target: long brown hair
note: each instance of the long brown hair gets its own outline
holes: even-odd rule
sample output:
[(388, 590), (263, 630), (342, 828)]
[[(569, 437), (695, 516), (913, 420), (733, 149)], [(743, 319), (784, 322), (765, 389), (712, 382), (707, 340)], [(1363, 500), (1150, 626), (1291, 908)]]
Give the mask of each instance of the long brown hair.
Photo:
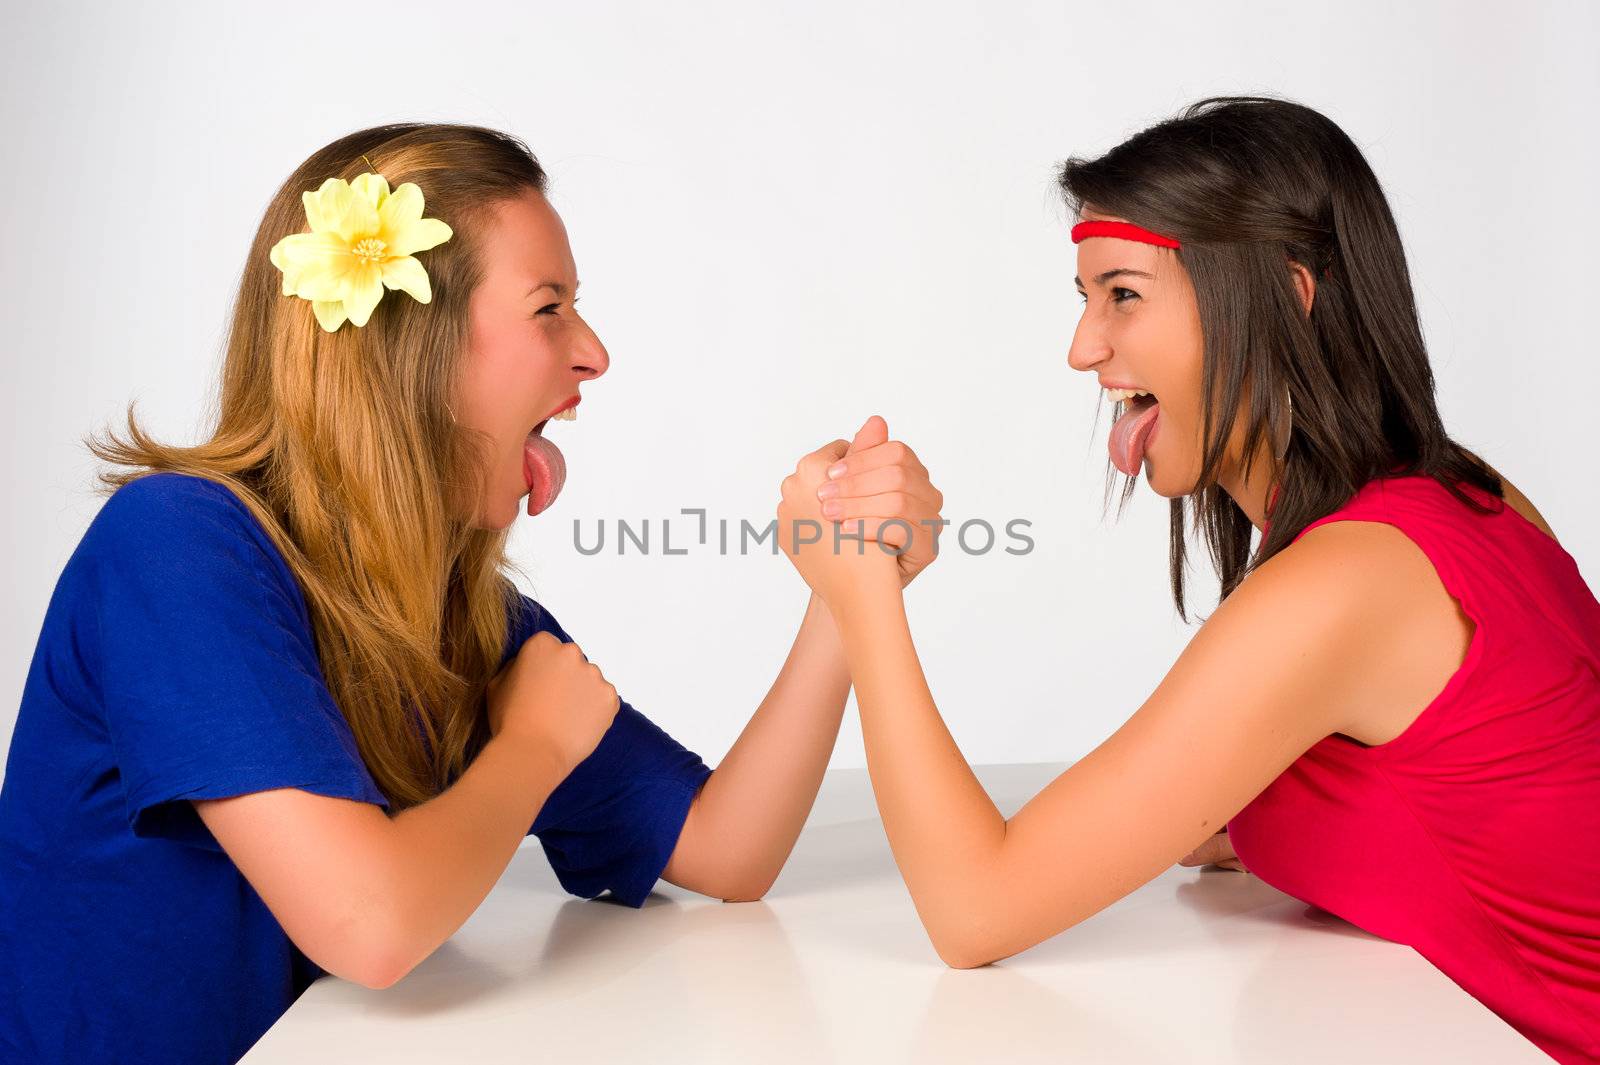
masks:
[[(317, 150), (289, 176), (269, 202), (252, 244), (235, 299), (210, 438), (190, 447), (151, 440), (127, 411), (128, 438), (84, 439), (95, 457), (133, 470), (99, 472), (96, 494), (108, 495), (127, 482), (158, 472), (176, 472), (217, 481), (238, 496), (277, 544), (305, 595), (325, 682), (354, 733), (362, 758), (394, 811), (425, 801), (448, 786), (488, 739), (483, 694), (503, 654), (516, 591), (504, 551), (508, 530), (477, 530), (465, 517), (488, 481), (487, 437), (458, 428), (450, 412), (469, 332), (468, 299), (482, 277), (481, 234), (495, 202), (546, 186), (546, 174), (524, 143), (506, 134), (477, 126), (406, 122), (360, 130)], [(399, 291), (387, 292), (365, 326), (323, 331), (308, 300), (281, 294), (282, 275), (268, 257), (278, 239), (308, 228), (301, 196), (332, 176), (351, 181), (370, 166), (392, 186), (414, 180), (424, 192), (427, 216), (443, 219), (454, 231), (448, 242), (418, 254), (429, 276), (433, 300), (426, 305)]]
[[(1448, 434), (1442, 424), (1400, 235), (1380, 184), (1356, 145), (1333, 121), (1307, 106), (1266, 96), (1204, 98), (1094, 159), (1069, 158), (1059, 169), (1059, 184), (1074, 215), (1089, 207), (1179, 239), (1176, 254), (1194, 286), (1203, 336), (1203, 460), (1195, 492), (1170, 501), (1169, 565), (1173, 598), (1184, 621), (1185, 514), (1190, 507), (1219, 574), (1222, 598), (1312, 521), (1337, 509), (1373, 477), (1419, 475), (1433, 477), (1474, 511), (1487, 511), (1456, 486), (1463, 480), (1503, 499), (1500, 480)], [(1273, 427), (1292, 426), (1278, 476), (1281, 487), (1261, 548), (1250, 557), (1251, 521), (1216, 480), (1246, 387), (1251, 398), (1245, 446), (1245, 475)], [(1306, 317), (1286, 265), (1292, 258), (1318, 279), (1311, 314)], [(1137, 486), (1136, 476), (1124, 483), (1118, 514)], [(1116, 470), (1108, 470), (1108, 496)]]

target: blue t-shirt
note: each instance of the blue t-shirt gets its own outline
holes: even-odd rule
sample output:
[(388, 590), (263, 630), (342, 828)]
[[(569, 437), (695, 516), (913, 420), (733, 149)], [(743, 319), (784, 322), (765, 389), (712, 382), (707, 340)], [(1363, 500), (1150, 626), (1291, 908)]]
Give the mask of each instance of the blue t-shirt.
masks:
[[(287, 787), (386, 806), (321, 676), (305, 601), (288, 565), (253, 515), (226, 487), (199, 477), (161, 472), (124, 485), (105, 502), (62, 572), (46, 613), (24, 690), (0, 795), (0, 1060), (33, 1062), (216, 1063), (235, 1062), (323, 971), (297, 949), (187, 801)], [(641, 906), (671, 854), (692, 800), (711, 770), (625, 701), (597, 749), (556, 788), (531, 825), (566, 891), (588, 898), (609, 891), (628, 905)], [(520, 595), (502, 665), (537, 629), (571, 640), (541, 604)]]

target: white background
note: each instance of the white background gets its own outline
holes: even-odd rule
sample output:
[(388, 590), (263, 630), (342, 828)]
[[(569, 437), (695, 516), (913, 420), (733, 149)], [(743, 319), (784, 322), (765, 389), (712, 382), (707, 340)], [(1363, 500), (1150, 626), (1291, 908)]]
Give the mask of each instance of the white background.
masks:
[[(1600, 374), (1594, 332), (1600, 9), (1583, 2), (1484, 7), (1454, 3), (1239, 4), (517, 4), (53, 4), (11, 9), (4, 34), (5, 195), (0, 203), (6, 417), (4, 560), (11, 590), (0, 659), (0, 736), (8, 737), (51, 589), (99, 504), (81, 437), (117, 418), (131, 397), (158, 438), (193, 441), (219, 369), (225, 315), (267, 197), (308, 153), (346, 132), (380, 122), (417, 119), (480, 122), (522, 135), (547, 167), (577, 255), (586, 312), (612, 353), (610, 373), (587, 387), (579, 422), (552, 426), (572, 472), (561, 500), (538, 519), (519, 518), (512, 548), (544, 601), (630, 702), (715, 763), (776, 675), (805, 607), (805, 586), (781, 557), (660, 554), (660, 521), (687, 506), (764, 525), (797, 456), (881, 413), (931, 468), (953, 521), (1030, 519), (1033, 553), (968, 555), (952, 544), (907, 595), (931, 689), (971, 761), (1074, 760), (1115, 729), (1153, 689), (1194, 631), (1177, 620), (1167, 591), (1167, 503), (1142, 486), (1120, 522), (1102, 515), (1108, 417), (1094, 380), (1064, 362), (1079, 306), (1071, 281), (1076, 261), (1052, 171), (1068, 154), (1095, 155), (1198, 97), (1267, 91), (1322, 109), (1360, 144), (1388, 192), (1406, 243), (1447, 427), (1534, 499), (1593, 588), (1600, 587), (1600, 530), (1591, 445)], [(583, 557), (573, 548), (572, 521), (653, 520), (651, 555)], [(1191, 603), (1202, 616), (1215, 606), (1216, 583), (1195, 543)], [(864, 764), (855, 715), (849, 715), (833, 764)], [(690, 543), (691, 519), (677, 518), (673, 545)]]

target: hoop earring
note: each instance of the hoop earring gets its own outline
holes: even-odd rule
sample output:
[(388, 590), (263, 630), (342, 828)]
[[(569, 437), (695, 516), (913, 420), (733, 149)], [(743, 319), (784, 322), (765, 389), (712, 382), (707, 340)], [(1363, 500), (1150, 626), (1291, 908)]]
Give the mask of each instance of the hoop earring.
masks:
[(451, 419), (452, 423), (458, 423), (455, 415), (447, 402), (444, 404)]
[(1281, 427), (1274, 433), (1274, 456), (1276, 460), (1281, 462), (1285, 456), (1288, 448), (1293, 427), (1293, 412), (1292, 395), (1286, 385), (1285, 389), (1286, 411), (1282, 418)]

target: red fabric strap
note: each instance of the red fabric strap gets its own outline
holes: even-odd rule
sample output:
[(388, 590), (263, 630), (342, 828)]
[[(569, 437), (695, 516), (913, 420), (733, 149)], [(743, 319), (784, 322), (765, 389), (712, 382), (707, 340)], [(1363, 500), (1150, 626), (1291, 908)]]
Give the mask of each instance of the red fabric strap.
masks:
[(1104, 236), (1143, 242), (1175, 249), (1181, 247), (1178, 240), (1158, 234), (1128, 222), (1102, 220), (1081, 221), (1071, 229), (1071, 239), (1075, 244), (1088, 237)]

